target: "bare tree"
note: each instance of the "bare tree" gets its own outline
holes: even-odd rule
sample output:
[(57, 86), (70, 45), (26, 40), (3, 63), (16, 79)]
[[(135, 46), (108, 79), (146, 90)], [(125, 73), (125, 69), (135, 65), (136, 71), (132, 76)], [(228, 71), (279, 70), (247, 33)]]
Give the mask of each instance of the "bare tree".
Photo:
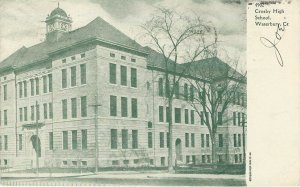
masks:
[[(232, 118), (228, 111), (229, 107), (237, 104), (241, 107), (245, 109), (246, 105), (246, 96), (245, 92), (246, 88), (246, 73), (238, 73), (237, 68), (239, 63), (239, 59), (233, 60), (227, 58), (226, 63), (217, 58), (217, 48), (207, 53), (207, 59), (188, 65), (190, 76), (195, 77), (194, 79), (188, 79), (194, 87), (194, 91), (199, 94), (188, 101), (202, 120), (200, 122), (207, 126), (209, 132), (212, 149), (212, 164), (216, 163), (217, 131), (218, 127), (233, 119)], [(244, 164), (245, 162), (245, 137), (244, 133), (245, 117), (245, 113), (242, 113), (240, 125), (241, 124), (243, 128), (243, 136)]]
[(163, 73), (165, 88), (165, 97), (168, 108), (168, 129), (169, 133), (168, 166), (169, 172), (174, 171), (173, 154), (173, 143), (172, 113), (173, 97), (176, 90), (176, 86), (182, 77), (187, 74), (188, 66), (181, 66), (181, 63), (193, 62), (201, 59), (208, 49), (215, 45), (217, 41), (217, 33), (214, 27), (210, 23), (203, 21), (200, 17), (195, 14), (189, 16), (189, 15), (179, 13), (174, 10), (159, 8), (152, 17), (152, 19), (146, 22), (142, 27), (145, 32), (144, 38), (149, 44), (150, 48), (152, 48), (156, 51), (161, 54), (162, 63), (161, 72)]

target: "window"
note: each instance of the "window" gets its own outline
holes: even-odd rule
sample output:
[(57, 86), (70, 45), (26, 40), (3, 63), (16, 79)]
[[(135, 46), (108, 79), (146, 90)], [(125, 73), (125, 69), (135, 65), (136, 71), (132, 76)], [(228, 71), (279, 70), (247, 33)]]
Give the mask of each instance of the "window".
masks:
[(7, 114), (7, 110), (4, 110), (4, 125), (7, 125), (8, 123), (8, 119), (7, 116), (8, 118)]
[(237, 138), (235, 133), (233, 138), (234, 140), (234, 147), (237, 147)]
[(185, 133), (185, 147), (189, 147), (189, 133)]
[(188, 86), (185, 82), (184, 87), (184, 99), (187, 100), (188, 100)]
[(81, 56), (81, 58), (84, 58), (85, 57), (85, 53), (82, 53)]
[(151, 121), (148, 121), (148, 128), (152, 128), (152, 124), (153, 125)]
[(148, 148), (152, 148), (153, 147), (153, 143), (152, 132), (148, 132)]
[(8, 136), (6, 135), (4, 135), (4, 150), (8, 150)]
[(110, 57), (115, 57), (115, 54), (114, 53), (110, 53)]
[(68, 148), (68, 132), (67, 131), (63, 131), (63, 150), (67, 150)]
[(185, 124), (189, 124), (189, 116), (188, 109), (185, 109)]
[(219, 134), (218, 137), (219, 147), (223, 147), (223, 134)]
[(39, 95), (39, 91), (40, 89), (39, 86), (40, 88), (39, 82), (39, 78), (35, 78), (36, 84), (36, 95)]
[(138, 116), (138, 112), (137, 99), (136, 98), (132, 98), (131, 100), (131, 104), (132, 116), (133, 118), (137, 118)]
[(165, 87), (166, 91), (165, 92), (165, 96), (168, 97), (170, 96), (170, 86), (169, 79), (166, 79)]
[(71, 60), (75, 60), (76, 58), (77, 57), (73, 56), (72, 55)]
[(204, 113), (202, 112), (200, 112), (201, 124), (202, 125), (204, 125)]
[(22, 150), (23, 141), (22, 136), (22, 134), (19, 134), (19, 150)]
[(23, 120), (23, 108), (19, 108), (19, 121), (22, 122)]
[(194, 110), (191, 110), (191, 124), (194, 124), (195, 123), (194, 118)]
[(236, 125), (236, 112), (233, 112), (233, 125)]
[(190, 101), (194, 101), (194, 86), (192, 85), (190, 85)]
[(188, 164), (190, 161), (190, 156), (188, 155), (186, 155), (186, 163)]
[(62, 59), (62, 63), (66, 63), (66, 59)]
[(138, 131), (136, 130), (132, 130), (132, 147), (133, 149), (137, 149), (138, 147)]
[(163, 107), (164, 106), (159, 106), (159, 122), (163, 122), (164, 120), (164, 111), (162, 110), (164, 110)]
[(111, 84), (116, 84), (116, 64), (109, 63), (111, 64), (109, 64), (110, 74), (110, 79), (109, 79)]
[(117, 129), (111, 129), (111, 149), (117, 149)]
[(35, 118), (35, 111), (34, 106), (31, 106), (31, 120), (32, 122)]
[[(28, 119), (28, 114), (27, 107), (24, 107), (24, 121), (27, 121)], [(0, 119), (1, 121), (1, 117)]]
[(242, 154), (239, 154), (239, 161), (241, 164), (242, 160)]
[(174, 88), (175, 98), (178, 99), (179, 99), (179, 82), (176, 82)]
[(207, 156), (203, 155), (201, 157), (202, 163), (205, 163), (206, 157)]
[(24, 87), (24, 97), (27, 97), (27, 82), (25, 81), (23, 81)]
[(76, 66), (72, 66), (74, 67), (71, 67), (71, 86), (76, 86)]
[(241, 147), (241, 134), (238, 134), (238, 147)]
[(165, 166), (165, 157), (161, 157), (161, 166)]
[(4, 97), (4, 100), (7, 100), (7, 85), (4, 85), (3, 88), (4, 95), (3, 93)]
[(126, 60), (126, 57), (125, 56), (121, 56), (122, 61), (123, 60)]
[(169, 148), (170, 140), (170, 133), (168, 132), (166, 133), (167, 141), (167, 148)]
[(209, 135), (210, 134), (206, 134), (206, 147), (209, 147), (210, 146)]
[(131, 62), (136, 62), (136, 59), (132, 58), (131, 57)]
[(192, 162), (195, 166), (196, 162), (196, 156), (194, 155), (192, 155)]
[(43, 106), (44, 115), (44, 119), (47, 119), (48, 117), (47, 104), (48, 103), (44, 103)]
[(47, 93), (47, 77), (45, 76), (43, 76), (43, 93)]
[(52, 92), (53, 88), (52, 74), (49, 74), (48, 77), (49, 88), (49, 92)]
[(158, 86), (159, 96), (163, 96), (163, 79), (161, 78), (159, 78), (159, 84), (158, 82), (159, 85)]
[(207, 155), (207, 163), (211, 163), (211, 156), (209, 155)]
[(126, 165), (130, 164), (129, 163), (129, 160), (123, 160), (123, 164)]
[(160, 148), (164, 148), (164, 132), (160, 132)]
[(195, 134), (193, 133), (191, 133), (191, 147), (195, 147)]
[(128, 147), (128, 130), (126, 129), (122, 129), (121, 133), (122, 131), (122, 149), (127, 149)]
[(138, 164), (139, 163), (139, 159), (135, 159), (133, 160), (134, 164)]
[(117, 97), (115, 96), (110, 96), (110, 116), (117, 116)]
[(72, 130), (72, 149), (75, 150), (77, 149), (77, 130)]
[(179, 108), (175, 108), (175, 123), (181, 123), (181, 109)]
[(36, 116), (37, 120), (40, 120), (40, 109), (39, 105), (36, 105)]
[(201, 147), (204, 147), (205, 143), (204, 134), (201, 134)]
[(122, 66), (121, 64), (120, 68), (121, 72), (121, 78), (120, 76), (121, 80), (121, 85), (122, 85), (126, 86), (127, 84), (127, 67), (126, 66)]
[(170, 122), (171, 114), (170, 116), (171, 112), (168, 110), (171, 108), (167, 107), (166, 108), (166, 121), (169, 122)]
[(137, 85), (137, 69), (135, 68), (131, 68), (131, 87), (135, 87), (136, 89)]
[(121, 116), (123, 117), (127, 117), (128, 115), (127, 99), (126, 97), (125, 97), (121, 97)]
[(19, 98), (22, 98), (23, 96), (23, 89), (22, 82), (20, 82), (18, 83), (19, 87)]
[(242, 126), (245, 126), (245, 113), (242, 113)]
[(32, 96), (34, 96), (34, 90), (35, 92), (34, 87), (34, 79), (30, 79), (31, 95)]
[(86, 84), (86, 64), (81, 64), (80, 67), (80, 74), (81, 84)]
[(85, 129), (83, 130), (81, 130), (82, 142), (81, 141), (82, 147), (83, 150), (87, 149), (87, 130)]
[(53, 104), (51, 103), (49, 103), (49, 118), (52, 119), (53, 119)]
[(221, 125), (222, 125), (222, 112), (218, 112), (218, 124)]
[(65, 100), (62, 100), (62, 113), (63, 119), (67, 119), (68, 115), (66, 114), (68, 113), (67, 110), (67, 99), (63, 99)]
[[(0, 136), (0, 151), (2, 151), (2, 136)], [(0, 164), (1, 166), (1, 162)]]
[(53, 132), (49, 132), (49, 150), (53, 150)]
[(236, 153), (234, 156), (235, 163), (238, 163), (238, 155)]
[(72, 112), (72, 118), (77, 118), (77, 99), (75, 98), (71, 98)]
[(62, 69), (62, 88), (67, 88), (67, 69)]
[(87, 100), (86, 96), (82, 96), (81, 99), (81, 117), (87, 117)]

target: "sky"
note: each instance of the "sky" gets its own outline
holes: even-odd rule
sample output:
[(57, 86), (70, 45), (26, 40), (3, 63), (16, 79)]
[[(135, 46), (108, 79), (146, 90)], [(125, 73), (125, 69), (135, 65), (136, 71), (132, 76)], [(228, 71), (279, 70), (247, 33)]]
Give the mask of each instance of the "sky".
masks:
[(212, 22), (218, 30), (219, 34), (219, 38), (222, 42), (222, 46), (228, 53), (231, 58), (239, 58), (241, 66), (245, 67), (246, 59), (246, 7), (243, 2), (240, 4), (229, 2), (234, 0), (143, 0), (48, 0), (0, 0), (0, 61), (2, 61), (15, 51), (23, 46), (29, 47), (45, 40), (46, 28), (45, 20), (48, 14), (60, 4), (60, 8), (64, 9), (73, 19), (72, 29), (83, 27), (94, 19), (99, 16), (142, 45), (144, 45), (139, 38), (140, 31), (140, 26), (146, 21), (150, 19), (153, 13), (157, 7), (163, 7), (172, 9), (183, 12), (195, 12), (204, 19)]

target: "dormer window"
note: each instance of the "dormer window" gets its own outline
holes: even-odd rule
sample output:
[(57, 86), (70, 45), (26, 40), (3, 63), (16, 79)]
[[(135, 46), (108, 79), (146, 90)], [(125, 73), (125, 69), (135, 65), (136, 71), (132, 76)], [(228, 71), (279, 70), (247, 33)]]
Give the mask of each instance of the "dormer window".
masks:
[(81, 58), (84, 58), (85, 57), (85, 53), (82, 53), (81, 56)]
[(71, 59), (74, 60), (77, 58), (74, 56), (72, 56)]

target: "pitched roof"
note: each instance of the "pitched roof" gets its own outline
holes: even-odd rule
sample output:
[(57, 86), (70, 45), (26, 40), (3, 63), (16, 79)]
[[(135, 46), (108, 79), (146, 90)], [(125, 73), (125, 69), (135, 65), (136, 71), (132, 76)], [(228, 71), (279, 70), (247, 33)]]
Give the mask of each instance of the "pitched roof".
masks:
[(127, 48), (139, 52), (146, 53), (143, 47), (133, 40), (111, 25), (101, 18), (98, 17), (85, 26), (69, 32), (65, 33), (55, 42), (45, 41), (43, 42), (28, 48), (24, 47), (18, 50), (0, 63), (0, 70), (11, 67), (15, 67), (17, 68), (32, 64), (32, 63), (43, 60), (49, 58), (49, 54), (57, 50), (74, 45), (76, 43), (90, 39), (96, 39), (108, 44), (120, 46), (122, 48)]

